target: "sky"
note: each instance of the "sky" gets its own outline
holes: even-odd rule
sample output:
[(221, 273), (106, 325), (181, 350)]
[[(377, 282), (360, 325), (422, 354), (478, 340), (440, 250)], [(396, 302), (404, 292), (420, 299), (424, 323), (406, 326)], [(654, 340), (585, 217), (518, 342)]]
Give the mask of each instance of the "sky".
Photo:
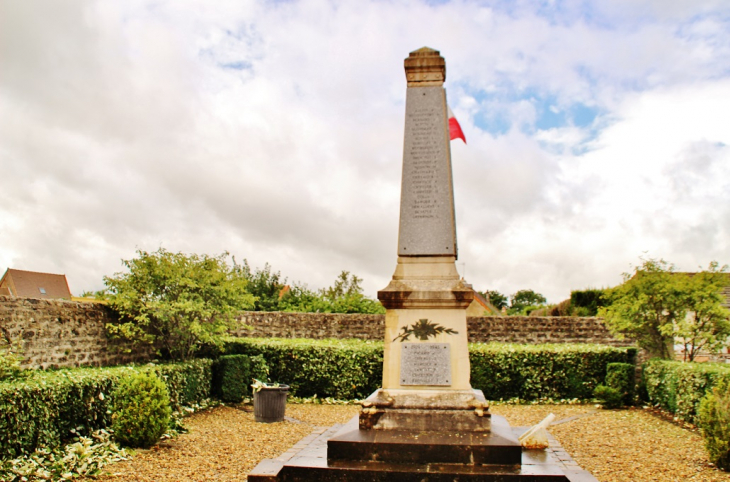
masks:
[(712, 262), (730, 263), (730, 2), (697, 0), (527, 1), (181, 1), (177, 0), (83, 1), (0, 0), (0, 267), (66, 274), (73, 294), (103, 288), (103, 277), (124, 270), (120, 260), (136, 257), (136, 250), (158, 250), (215, 255), (226, 252), (260, 269), (267, 263), (289, 280), (317, 288), (330, 286), (343, 269), (359, 276), (369, 297), (388, 284), (396, 265), (406, 85), (402, 59), (424, 45), (440, 51), (447, 63), (446, 93), (469, 144), (451, 142), (460, 274), (478, 290), (497, 290), (507, 295), (531, 288), (556, 303), (569, 297), (571, 290), (614, 286), (644, 258), (664, 258), (681, 271), (697, 271)]

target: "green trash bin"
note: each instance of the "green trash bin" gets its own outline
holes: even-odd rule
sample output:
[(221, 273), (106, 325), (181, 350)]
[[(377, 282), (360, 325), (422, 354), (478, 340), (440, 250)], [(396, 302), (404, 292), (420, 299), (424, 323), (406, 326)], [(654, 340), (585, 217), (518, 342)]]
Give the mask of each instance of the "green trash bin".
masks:
[(254, 413), (256, 422), (268, 423), (279, 422), (283, 420), (285, 415), (286, 400), (289, 389), (289, 385), (280, 385), (277, 387), (263, 387), (254, 393)]

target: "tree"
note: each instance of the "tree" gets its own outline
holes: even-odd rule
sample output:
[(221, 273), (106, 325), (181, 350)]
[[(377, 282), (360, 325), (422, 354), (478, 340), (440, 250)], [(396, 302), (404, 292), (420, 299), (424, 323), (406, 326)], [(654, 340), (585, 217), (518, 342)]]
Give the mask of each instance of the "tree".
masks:
[(598, 315), (603, 317), (609, 330), (620, 336), (627, 334), (636, 337), (639, 346), (647, 350), (651, 357), (670, 359), (673, 357), (673, 344), (674, 324), (685, 317), (687, 311), (685, 303), (681, 276), (673, 276), (674, 267), (663, 260), (648, 259), (642, 261), (641, 266), (635, 268), (634, 273), (623, 273), (624, 283), (607, 291), (608, 306), (599, 308)]
[(672, 265), (663, 260), (647, 259), (632, 274), (624, 273), (624, 284), (607, 291), (608, 306), (599, 309), (599, 316), (603, 316), (610, 330), (618, 335), (629, 334), (635, 336), (639, 345), (647, 350), (651, 356), (669, 359), (673, 359), (675, 336), (685, 347), (685, 358), (692, 362), (701, 349), (715, 350), (724, 344), (730, 334), (729, 311), (722, 307), (723, 297), (720, 290), (727, 282), (727, 266), (719, 267), (717, 262), (710, 263), (708, 269), (696, 274), (675, 273)]
[(248, 281), (247, 290), (256, 298), (254, 304), (253, 311), (280, 311), (280, 297), (282, 290), (286, 285), (286, 278), (282, 278), (280, 272), (273, 272), (270, 265), (266, 263), (263, 269), (252, 270), (245, 258), (241, 265), (235, 263), (235, 257), (233, 260), (235, 270)]
[(138, 258), (121, 262), (129, 271), (104, 278), (109, 305), (120, 315), (118, 322), (106, 324), (107, 331), (111, 337), (122, 338), (138, 344), (153, 345), (161, 357), (171, 359), (190, 359), (201, 345), (208, 344), (219, 346), (238, 313), (253, 307), (255, 297), (246, 291), (248, 282), (238, 269), (229, 266), (227, 262), (228, 252), (216, 257), (204, 255), (174, 253), (161, 249), (155, 252), (137, 251)]
[(529, 308), (533, 307), (536, 309), (546, 304), (546, 298), (542, 295), (530, 289), (523, 290), (520, 290), (510, 296), (511, 302), (508, 313), (513, 314), (530, 314), (525, 311)]
[(684, 284), (683, 289), (684, 302), (687, 310), (685, 317), (677, 321), (673, 335), (679, 339), (684, 346), (684, 359), (692, 362), (701, 350), (715, 351), (725, 345), (730, 334), (730, 311), (722, 306), (724, 298), (721, 292), (722, 288), (728, 284), (727, 266), (719, 267), (718, 262), (711, 262), (708, 269), (693, 275), (684, 275), (680, 281)]
[(569, 302), (573, 317), (574, 316), (596, 316), (599, 308), (606, 305), (605, 294), (605, 290), (599, 289), (587, 289), (583, 290), (572, 290)]
[(343, 298), (362, 295), (362, 286), (361, 288), (362, 279), (353, 274), (351, 274), (347, 271), (343, 270), (335, 281), (334, 285), (321, 291), (322, 296), (333, 302), (341, 298)]
[(479, 292), (480, 295), (486, 299), (496, 308), (500, 310), (508, 306), (508, 300), (507, 296), (495, 290), (488, 290), (483, 292)]
[(332, 286), (315, 292), (309, 289), (304, 285), (295, 284), (281, 300), (284, 311), (305, 312), (351, 313), (385, 313), (384, 307), (377, 301), (366, 297), (362, 294), (361, 279), (347, 271), (342, 271)]

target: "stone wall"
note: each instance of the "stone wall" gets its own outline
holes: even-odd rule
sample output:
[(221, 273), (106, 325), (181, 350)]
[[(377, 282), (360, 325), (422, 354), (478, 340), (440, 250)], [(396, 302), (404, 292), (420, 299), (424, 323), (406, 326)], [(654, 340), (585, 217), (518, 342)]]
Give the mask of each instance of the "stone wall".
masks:
[(105, 335), (104, 326), (115, 315), (103, 304), (75, 302), (60, 300), (48, 300), (25, 298), (15, 298), (0, 296), (0, 335), (4, 340), (14, 341), (22, 337), (25, 361), (24, 366), (47, 368), (51, 367), (104, 366), (120, 364), (149, 359), (149, 353), (138, 349), (128, 353), (124, 352), (127, 347), (117, 342), (110, 342)]
[(240, 322), (252, 329), (241, 328), (233, 332), (233, 336), (248, 337), (312, 338), (318, 339), (327, 338), (345, 339), (350, 338), (366, 340), (383, 340), (385, 315), (354, 314), (308, 313), (266, 312), (245, 312), (239, 318)]
[(592, 343), (616, 346), (631, 346), (636, 343), (630, 339), (619, 340), (610, 333), (601, 318), (589, 317), (526, 317), (513, 316), (509, 317), (469, 317), (467, 321), (469, 333), (469, 342), (488, 342), (492, 341), (525, 344), (554, 343)]
[[(45, 368), (88, 365), (97, 366), (118, 364), (148, 359), (150, 353), (138, 350), (124, 354), (124, 345), (108, 341), (103, 327), (114, 315), (105, 305), (70, 301), (15, 298), (0, 296), (0, 335), (9, 340), (23, 339), (26, 365)], [(468, 317), (469, 341), (476, 342), (498, 341), (530, 344), (537, 343), (596, 343), (617, 346), (627, 346), (633, 344), (627, 340), (620, 341), (613, 337), (599, 318), (546, 317)], [(263, 312), (245, 312), (238, 318), (242, 324), (248, 325), (251, 329), (239, 328), (231, 333), (236, 336), (248, 337), (323, 338), (348, 338), (382, 340), (384, 336), (384, 315), (303, 313)]]
[[(467, 317), (469, 342), (488, 342), (492, 341), (530, 344), (543, 343), (593, 343), (617, 346), (629, 346), (633, 344), (630, 340), (619, 340), (611, 335), (600, 318), (558, 317)], [(341, 314), (263, 312), (247, 312), (240, 317), (240, 321), (252, 329), (238, 329), (232, 334), (243, 337), (321, 338), (349, 338), (382, 340), (384, 336), (384, 315)]]

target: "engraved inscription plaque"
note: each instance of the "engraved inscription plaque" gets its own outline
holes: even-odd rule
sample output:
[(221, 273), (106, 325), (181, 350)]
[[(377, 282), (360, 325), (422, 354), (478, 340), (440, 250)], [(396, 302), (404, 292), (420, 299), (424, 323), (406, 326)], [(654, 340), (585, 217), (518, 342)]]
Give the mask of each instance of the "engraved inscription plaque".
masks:
[(450, 344), (446, 343), (401, 343), (401, 366), (400, 379), (401, 385), (416, 385), (451, 386)]
[(407, 89), (405, 132), (398, 255), (402, 256), (457, 255), (449, 140), (445, 93), (443, 87), (416, 87)]

